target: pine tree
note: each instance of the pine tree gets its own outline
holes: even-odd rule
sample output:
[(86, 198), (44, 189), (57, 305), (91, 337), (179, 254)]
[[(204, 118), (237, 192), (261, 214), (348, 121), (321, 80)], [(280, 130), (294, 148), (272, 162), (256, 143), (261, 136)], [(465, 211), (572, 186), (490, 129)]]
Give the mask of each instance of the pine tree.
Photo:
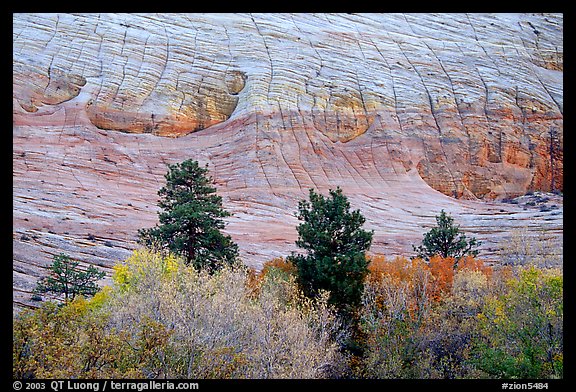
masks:
[(41, 279), (34, 290), (36, 294), (41, 294), (50, 292), (58, 294), (64, 294), (65, 301), (72, 300), (78, 295), (93, 296), (99, 289), (96, 282), (104, 277), (105, 273), (90, 265), (84, 272), (78, 268), (79, 262), (71, 260), (69, 256), (61, 252), (59, 255), (54, 255), (53, 262), (50, 268), (50, 275)]
[(326, 197), (316, 193), (312, 188), (309, 192), (309, 201), (303, 200), (299, 202), (297, 217), (303, 222), (296, 228), (300, 238), (295, 242), (298, 247), (306, 251), (306, 254), (293, 254), (287, 258), (296, 266), (299, 283), (306, 295), (312, 297), (316, 296), (320, 290), (326, 290), (330, 292), (329, 303), (334, 304), (341, 314), (349, 317), (360, 304), (364, 279), (368, 271), (367, 267), (368, 263), (364, 252), (369, 249), (373, 235), (373, 231), (366, 231), (361, 228), (365, 220), (359, 210), (350, 212), (350, 204), (340, 188), (335, 190), (329, 190), (330, 196)]
[(475, 257), (480, 252), (476, 249), (481, 243), (473, 237), (468, 240), (464, 234), (460, 234), (459, 226), (454, 225), (454, 219), (442, 209), (440, 215), (436, 216), (437, 226), (433, 228), (425, 234), (421, 245), (417, 247), (413, 245), (413, 250), (417, 253), (417, 257), (427, 260), (434, 256), (438, 255), (444, 258), (453, 257), (455, 260), (454, 268), (457, 268), (458, 261), (463, 257), (469, 255)]
[(231, 264), (235, 262), (238, 256), (238, 247), (228, 235), (224, 235), (220, 230), (226, 227), (223, 218), (232, 215), (222, 208), (222, 198), (216, 194), (216, 189), (213, 185), (213, 179), (208, 174), (208, 165), (201, 167), (197, 161), (187, 160), (179, 164), (168, 165), (170, 171), (165, 175), (166, 185), (159, 190), (158, 194), (161, 199), (158, 205), (162, 210), (159, 214), (159, 224), (152, 228), (139, 230), (140, 241), (147, 245), (158, 245), (184, 257), (187, 264), (199, 269), (206, 269), (211, 272), (218, 270), (225, 264)]

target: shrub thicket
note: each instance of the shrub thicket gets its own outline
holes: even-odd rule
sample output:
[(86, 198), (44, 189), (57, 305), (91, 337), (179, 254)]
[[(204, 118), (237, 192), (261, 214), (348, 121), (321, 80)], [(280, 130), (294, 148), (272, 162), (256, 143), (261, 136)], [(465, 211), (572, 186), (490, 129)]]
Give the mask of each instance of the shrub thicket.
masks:
[(282, 259), (271, 260), (260, 273), (239, 266), (227, 266), (213, 273), (188, 267), (182, 258), (142, 249), (115, 267), (112, 285), (105, 287), (89, 299), (79, 296), (63, 304), (45, 303), (38, 309), (25, 310), (15, 317), (13, 325), (13, 374), (15, 378), (310, 378), (337, 377), (370, 378), (523, 378), (542, 379), (563, 377), (563, 279), (561, 270), (519, 266), (494, 269), (471, 257), (463, 258), (456, 270), (451, 259), (434, 258), (428, 263), (420, 259), (397, 258), (389, 261), (379, 255), (367, 259), (369, 272), (365, 279), (356, 338), (362, 338), (363, 355), (350, 355), (339, 349), (350, 336), (341, 325), (325, 290), (313, 299), (304, 295), (297, 284), (293, 266)]
[(293, 279), (269, 274), (260, 281), (257, 295), (249, 286), (248, 269), (239, 267), (225, 266), (216, 273), (189, 268), (181, 258), (141, 249), (137, 251), (125, 262), (116, 266), (112, 286), (90, 300), (80, 297), (60, 308), (49, 303), (36, 310), (23, 311), (14, 321), (13, 373), (15, 378), (34, 377), (43, 378), (320, 378), (342, 373), (343, 358), (335, 341), (339, 331), (338, 324), (324, 294), (314, 301), (302, 295)]

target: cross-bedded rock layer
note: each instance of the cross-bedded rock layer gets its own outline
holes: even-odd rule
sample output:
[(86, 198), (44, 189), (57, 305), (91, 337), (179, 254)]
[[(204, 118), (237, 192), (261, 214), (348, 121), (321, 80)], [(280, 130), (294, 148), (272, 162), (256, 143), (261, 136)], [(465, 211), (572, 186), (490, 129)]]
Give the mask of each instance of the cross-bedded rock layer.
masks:
[(494, 253), (497, 242), (514, 226), (544, 227), (556, 236), (562, 233), (562, 214), (557, 210), (546, 213), (490, 200), (519, 196), (533, 190), (552, 191), (563, 188), (563, 15), (554, 14), (374, 14), (352, 15), (320, 14), (15, 14), (13, 19), (14, 153), (14, 271), (16, 302), (23, 302), (33, 282), (60, 247), (85, 261), (109, 266), (134, 246), (135, 229), (155, 224), (157, 195), (167, 164), (193, 158), (208, 163), (227, 206), (234, 214), (227, 229), (240, 244), (246, 262), (257, 265), (268, 258), (294, 251), (297, 200), (306, 196), (307, 188), (343, 187), (355, 206), (362, 209), (376, 233), (374, 251), (407, 254), (441, 208), (448, 209)]

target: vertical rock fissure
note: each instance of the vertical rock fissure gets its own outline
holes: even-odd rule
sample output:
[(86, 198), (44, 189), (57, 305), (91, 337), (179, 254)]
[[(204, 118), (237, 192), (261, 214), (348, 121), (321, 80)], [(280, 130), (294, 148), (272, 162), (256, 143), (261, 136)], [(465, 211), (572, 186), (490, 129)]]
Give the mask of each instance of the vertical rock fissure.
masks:
[(366, 130), (368, 130), (370, 126), (370, 122), (369, 115), (362, 89), (362, 88), (358, 74), (357, 70), (354, 71), (354, 72), (356, 83), (358, 87), (358, 91), (362, 105), (366, 122)]
[[(302, 190), (303, 189), (301, 184), (296, 175), (292, 167), (292, 164), (287, 161), (285, 156), (284, 153), (282, 146), (283, 142), (282, 144), (281, 142), (278, 148), (280, 152), (280, 156), (281, 156), (286, 166), (290, 171), (300, 190)], [(282, 130), (284, 134), (287, 134), (289, 131), (287, 127), (286, 126), (284, 114), (281, 105), (279, 101), (277, 101), (279, 111), (282, 123)], [(300, 164), (302, 166), (301, 161)]]
[[(518, 107), (522, 114), (522, 119), (521, 128), (525, 136), (527, 134), (526, 127), (526, 107), (524, 107), (520, 106), (519, 97), (519, 87), (517, 84), (515, 87), (515, 102), (517, 107)], [(502, 144), (502, 141), (500, 141), (500, 144)], [(502, 145), (501, 148), (502, 150)]]
[(265, 38), (261, 31), (259, 26), (256, 22), (252, 14), (250, 14), (250, 17), (255, 27), (257, 32), (260, 36), (262, 39), (266, 52), (269, 61), (270, 75), (270, 79), (268, 84), (267, 93), (267, 99), (270, 99), (270, 94), (272, 82), (274, 74), (274, 70), (273, 63), (267, 43)]
[(556, 185), (555, 178), (556, 176), (555, 163), (556, 147), (555, 149), (556, 140), (557, 136), (555, 127), (551, 127), (549, 132), (550, 144), (549, 142), (550, 165), (551, 179), (551, 183), (550, 187), (552, 192), (556, 192)]
[[(170, 52), (170, 39), (165, 26), (164, 26), (164, 32), (166, 41), (165, 48), (165, 54), (164, 61), (161, 67), (160, 75), (156, 79), (155, 83), (152, 88), (147, 89), (147, 94), (142, 100), (143, 105), (149, 98), (152, 92), (156, 90), (160, 82), (160, 81), (164, 80), (164, 75), (168, 67), (171, 50)], [(146, 45), (148, 41), (148, 36), (143, 50), (143, 57), (147, 46)]]
[[(318, 165), (322, 170), (325, 177), (325, 183), (328, 183), (331, 177), (326, 171), (325, 165), (325, 161), (321, 159), (319, 153), (317, 145), (316, 147), (316, 142), (313, 141), (309, 133), (309, 129), (306, 124), (307, 120), (307, 116), (304, 116), (301, 110), (300, 105), (298, 100), (297, 108), (298, 112), (303, 123), (303, 130), (309, 142), (309, 144), (312, 148), (314, 152), (314, 156), (318, 161)], [(315, 126), (314, 121), (310, 121), (312, 128), (316, 129), (319, 132)], [(303, 169), (307, 171), (307, 169), (303, 167)]]
[(260, 132), (258, 123), (260, 125), (259, 114), (257, 110), (255, 113), (256, 120), (254, 125), (256, 129), (255, 132), (255, 151), (256, 159), (258, 163), (266, 181), (273, 195), (276, 196), (275, 190), (270, 181), (267, 173), (263, 164), (261, 156), (261, 149), (259, 149), (260, 142), (259, 139), (259, 134)]
[[(379, 175), (381, 180), (386, 184), (389, 182), (383, 177), (380, 166), (376, 161), (374, 151), (374, 141), (377, 137), (373, 137), (371, 138), (370, 147), (370, 151), (373, 163), (376, 170)], [(377, 120), (380, 125), (380, 129), (383, 129), (383, 124), (382, 126), (380, 114), (376, 114), (376, 116), (374, 120), (374, 124)], [(388, 141), (385, 137), (384, 139), (384, 143), (383, 143), (385, 146), (389, 156), (390, 156), (390, 152), (388, 146)], [(395, 174), (397, 174), (395, 166), (391, 164), (393, 170)], [(391, 158), (390, 161), (391, 163)]]
[[(556, 106), (559, 112), (563, 115), (563, 111), (561, 106), (556, 99), (551, 93), (548, 88), (541, 79), (537, 72), (535, 72), (533, 68), (529, 67), (531, 73), (538, 81), (543, 88), (544, 90), (554, 103)], [(530, 57), (529, 50), (526, 46), (524, 39), (520, 38), (520, 40), (525, 50), (528, 54)]]
[(467, 139), (468, 163), (472, 162), (471, 161), (470, 142), (470, 134), (467, 128), (464, 123), (462, 114), (458, 103), (456, 99), (456, 93), (452, 79), (450, 75), (447, 71), (442, 62), (438, 56), (430, 46), (425, 41), (425, 44), (436, 59), (441, 68), (449, 82), (454, 100), (454, 104), (457, 110), (458, 116), (460, 122), (461, 128), (466, 133)]
[(389, 77), (391, 81), (392, 85), (392, 91), (394, 98), (394, 109), (399, 128), (400, 132), (404, 135), (404, 130), (402, 124), (399, 114), (398, 107), (398, 99), (396, 91), (395, 82), (391, 67), (386, 58), (383, 54), (378, 46), (374, 43), (372, 39), (370, 39), (372, 43), (381, 57), (385, 63), (388, 69)]
[(429, 90), (427, 86), (424, 81), (424, 79), (418, 70), (408, 57), (405, 50), (402, 49), (399, 42), (396, 42), (401, 51), (408, 62), (414, 71), (418, 76), (426, 92), (428, 98), (430, 109), (431, 114), (434, 121), (438, 130), (440, 148), (444, 157), (445, 161), (445, 167), (449, 175), (454, 187), (454, 193), (456, 193), (458, 189), (457, 183), (450, 167), (450, 162), (447, 155), (445, 150), (444, 145), (442, 138), (442, 133), (433, 105), (433, 101)]

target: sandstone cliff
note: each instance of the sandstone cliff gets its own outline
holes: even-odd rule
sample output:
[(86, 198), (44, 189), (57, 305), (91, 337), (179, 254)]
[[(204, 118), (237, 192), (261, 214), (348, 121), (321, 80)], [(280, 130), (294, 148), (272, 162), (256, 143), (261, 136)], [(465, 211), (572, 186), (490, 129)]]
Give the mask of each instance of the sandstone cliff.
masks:
[(360, 14), (14, 14), (13, 23), (14, 302), (27, 303), (31, 287), (53, 254), (64, 250), (78, 259), (108, 268), (133, 249), (136, 229), (156, 223), (156, 191), (161, 187), (167, 164), (193, 158), (209, 164), (226, 207), (234, 213), (227, 230), (239, 244), (246, 262), (255, 266), (272, 257), (294, 251), (296, 202), (312, 187), (325, 191), (340, 185), (369, 219), (368, 225), (376, 230), (374, 252), (408, 254), (441, 208), (449, 210), (466, 230), (485, 242), (484, 251), (493, 255), (499, 243), (514, 227), (528, 226), (534, 233), (541, 228), (558, 239), (562, 232), (562, 208), (544, 212), (498, 201), (531, 192), (563, 190), (563, 16), (559, 14)]

